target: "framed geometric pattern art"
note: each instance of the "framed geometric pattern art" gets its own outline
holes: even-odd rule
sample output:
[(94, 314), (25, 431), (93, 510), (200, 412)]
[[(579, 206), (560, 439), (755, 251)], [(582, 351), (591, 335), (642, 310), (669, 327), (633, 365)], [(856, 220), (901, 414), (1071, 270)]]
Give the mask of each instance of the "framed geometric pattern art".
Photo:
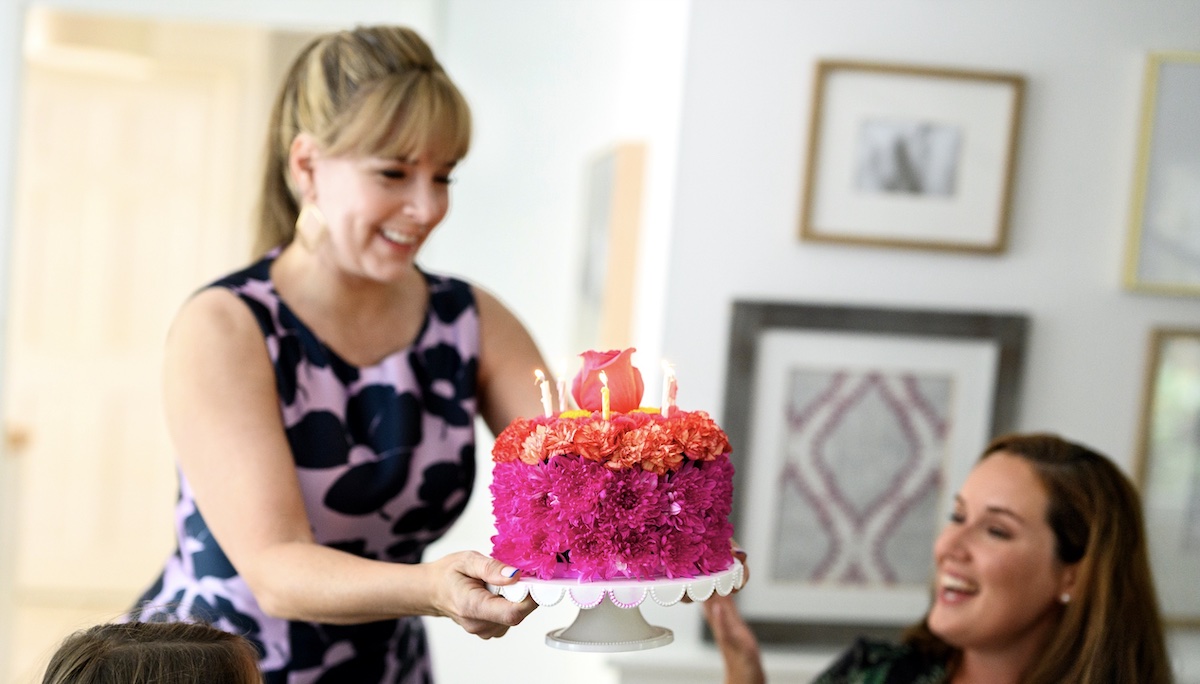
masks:
[(949, 512), (953, 494), (990, 438), (1012, 428), (1027, 322), (1021, 315), (844, 307), (762, 302), (735, 302), (723, 424), (731, 440), (736, 471), (734, 516), (737, 539), (749, 554), (755, 580), (738, 597), (739, 606), (762, 640), (769, 642), (843, 643), (862, 633), (888, 637), (920, 617), (929, 605), (933, 542)]

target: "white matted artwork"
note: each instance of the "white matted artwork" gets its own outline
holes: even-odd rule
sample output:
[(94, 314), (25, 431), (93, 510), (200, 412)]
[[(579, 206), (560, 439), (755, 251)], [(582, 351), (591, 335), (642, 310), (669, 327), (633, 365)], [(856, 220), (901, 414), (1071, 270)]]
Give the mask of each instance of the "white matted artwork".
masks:
[(1157, 329), (1152, 332), (1137, 463), (1137, 478), (1141, 491), (1151, 564), (1164, 620), (1174, 625), (1200, 628), (1200, 592), (1197, 588), (1197, 579), (1200, 575), (1200, 330)]
[(1125, 268), (1125, 283), (1130, 289), (1166, 295), (1200, 295), (1200, 128), (1197, 124), (1200, 108), (1200, 52), (1184, 53), (1151, 53), (1147, 58), (1141, 128), (1135, 175), (1130, 235)]
[(739, 540), (755, 558), (768, 560), (765, 576), (755, 573), (756, 592), (747, 592), (741, 606), (747, 615), (773, 618), (794, 617), (798, 605), (813, 619), (892, 623), (916, 621), (928, 605), (932, 543), (950, 507), (954, 488), (963, 480), (989, 436), (998, 348), (995, 342), (776, 330), (765, 332), (760, 341), (755, 414), (746, 446), (757, 458), (744, 500), (764, 502), (746, 511)]
[(990, 439), (1012, 424), (1026, 325), (1023, 315), (918, 311), (757, 302), (735, 302), (723, 424), (731, 439), (736, 472), (734, 517), (738, 542), (746, 548), (755, 566), (753, 589), (738, 595), (741, 610), (764, 641), (803, 642), (812, 629), (896, 627), (916, 621), (928, 606), (934, 541), (952, 507), (953, 495)]
[(1014, 74), (826, 60), (817, 63), (800, 234), (803, 240), (962, 251), (999, 252), (1005, 248), (1009, 199), (1024, 81)]

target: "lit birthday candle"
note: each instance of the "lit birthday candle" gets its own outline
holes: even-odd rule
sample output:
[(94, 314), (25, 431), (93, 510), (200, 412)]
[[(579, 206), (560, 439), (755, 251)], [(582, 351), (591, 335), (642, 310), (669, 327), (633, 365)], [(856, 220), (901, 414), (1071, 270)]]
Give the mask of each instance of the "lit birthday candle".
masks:
[(663, 362), (663, 368), (664, 372), (662, 388), (662, 397), (660, 407), (660, 414), (665, 417), (669, 416), (676, 404), (677, 384), (675, 374), (672, 366), (668, 362)]
[(606, 373), (603, 371), (599, 371), (599, 378), (602, 384), (601, 391), (602, 415), (603, 420), (609, 420), (610, 416), (610, 391), (608, 387), (608, 382)]
[(540, 388), (541, 394), (541, 401), (543, 406), (545, 417), (549, 418), (554, 416), (549, 384), (542, 370), (536, 369), (534, 372), (536, 380), (535, 381)]

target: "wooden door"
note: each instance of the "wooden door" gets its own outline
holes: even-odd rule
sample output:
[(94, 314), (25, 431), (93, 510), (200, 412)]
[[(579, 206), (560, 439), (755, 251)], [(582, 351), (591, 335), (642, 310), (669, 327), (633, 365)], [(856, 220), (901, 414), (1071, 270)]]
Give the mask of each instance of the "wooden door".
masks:
[(7, 360), (4, 372), (5, 423), (17, 467), (16, 542), (12, 661), (0, 680), (35, 681), (52, 647), (71, 630), (120, 615), (153, 579), (173, 545), (172, 510), (176, 489), (173, 459), (162, 417), (159, 376), (162, 344), (172, 315), (191, 291), (248, 259), (254, 175), (260, 147), (256, 130), (246, 130), (251, 115), (261, 116), (269, 94), (253, 92), (257, 37), (243, 29), (132, 26), (124, 29), (136, 45), (126, 52), (80, 54), (69, 46), (28, 63), (23, 95)]

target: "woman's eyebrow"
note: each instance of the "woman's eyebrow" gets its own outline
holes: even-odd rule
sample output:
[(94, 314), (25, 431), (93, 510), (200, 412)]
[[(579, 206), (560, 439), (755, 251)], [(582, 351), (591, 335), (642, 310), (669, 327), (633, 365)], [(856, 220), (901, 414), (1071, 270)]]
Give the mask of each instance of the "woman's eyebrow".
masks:
[[(1025, 519), (1013, 510), (1004, 506), (996, 505), (985, 506), (984, 510), (989, 513), (1004, 515), (1012, 518), (1021, 523), (1026, 523)], [(954, 498), (956, 506), (965, 507), (966, 503), (961, 495), (956, 494)]]

